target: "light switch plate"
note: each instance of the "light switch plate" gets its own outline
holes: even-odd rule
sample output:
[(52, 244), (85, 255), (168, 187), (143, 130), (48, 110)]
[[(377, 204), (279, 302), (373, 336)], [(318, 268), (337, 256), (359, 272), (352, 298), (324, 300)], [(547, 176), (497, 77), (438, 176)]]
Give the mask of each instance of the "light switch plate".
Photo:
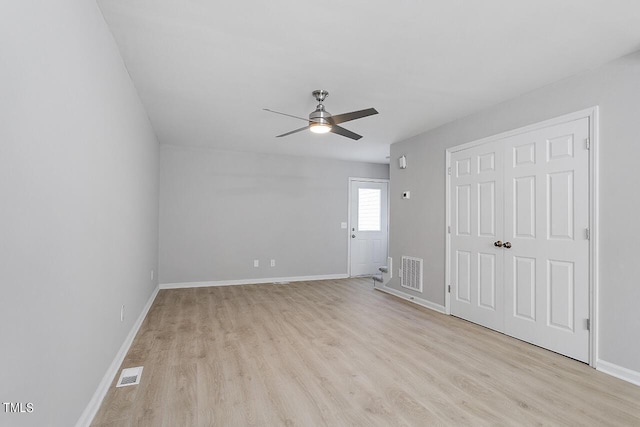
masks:
[(341, 229), (347, 229), (347, 222), (341, 222)]

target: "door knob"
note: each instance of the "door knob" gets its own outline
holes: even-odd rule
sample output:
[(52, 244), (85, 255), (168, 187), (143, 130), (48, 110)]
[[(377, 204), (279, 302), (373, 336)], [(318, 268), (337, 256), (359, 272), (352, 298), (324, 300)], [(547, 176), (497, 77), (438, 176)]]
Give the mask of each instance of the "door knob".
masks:
[(499, 240), (495, 242), (494, 241), (494, 246), (498, 247), (502, 247), (503, 245), (503, 243)]
[(354, 238), (357, 236), (354, 234), (352, 234), (351, 237)]
[(509, 242), (504, 242), (504, 243), (503, 247), (508, 249), (512, 247), (512, 244)]

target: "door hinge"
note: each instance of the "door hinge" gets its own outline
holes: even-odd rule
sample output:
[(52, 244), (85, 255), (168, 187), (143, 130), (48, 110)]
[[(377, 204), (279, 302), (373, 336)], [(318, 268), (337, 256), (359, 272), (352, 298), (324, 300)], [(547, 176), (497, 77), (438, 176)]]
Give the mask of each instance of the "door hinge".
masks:
[(586, 144), (586, 149), (589, 150), (590, 148), (590, 138), (586, 138), (585, 142)]
[(448, 167), (448, 173), (447, 171), (448, 175), (451, 175), (451, 170), (452, 172), (451, 167)]
[(451, 293), (451, 285), (448, 285), (448, 293)]
[(585, 319), (586, 321), (586, 328), (589, 332), (590, 330), (590, 319)]
[(585, 236), (586, 240), (590, 240), (590, 232), (589, 228), (585, 228)]
[(451, 231), (451, 226), (448, 226), (447, 229), (447, 231), (450, 235)]

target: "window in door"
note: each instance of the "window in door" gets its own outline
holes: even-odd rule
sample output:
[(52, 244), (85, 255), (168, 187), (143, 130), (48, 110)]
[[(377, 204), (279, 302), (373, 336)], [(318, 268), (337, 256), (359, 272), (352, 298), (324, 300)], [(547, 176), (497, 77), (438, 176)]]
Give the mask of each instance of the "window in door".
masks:
[(373, 188), (358, 188), (358, 231), (381, 231), (381, 190)]

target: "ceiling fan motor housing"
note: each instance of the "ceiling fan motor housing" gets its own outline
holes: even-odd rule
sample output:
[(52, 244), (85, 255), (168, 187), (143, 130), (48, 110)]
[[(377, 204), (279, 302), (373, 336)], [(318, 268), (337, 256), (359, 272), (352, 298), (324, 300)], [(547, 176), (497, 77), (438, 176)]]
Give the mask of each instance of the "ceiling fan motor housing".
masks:
[(323, 125), (331, 126), (331, 120), (330, 122), (331, 114), (325, 110), (323, 105), (319, 104), (316, 109), (316, 110), (309, 114), (309, 120), (310, 124)]

